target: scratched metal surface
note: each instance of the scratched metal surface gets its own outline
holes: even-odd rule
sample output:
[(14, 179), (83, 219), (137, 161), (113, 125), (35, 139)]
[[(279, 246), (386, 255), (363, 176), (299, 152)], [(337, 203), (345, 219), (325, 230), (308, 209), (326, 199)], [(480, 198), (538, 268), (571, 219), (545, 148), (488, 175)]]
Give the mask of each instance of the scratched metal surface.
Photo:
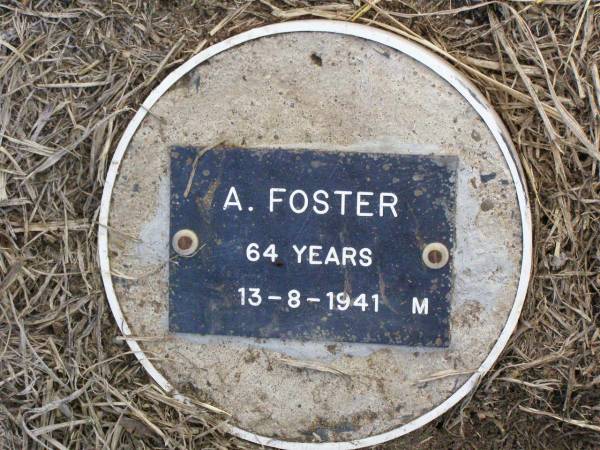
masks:
[[(171, 150), (170, 185), (170, 237), (183, 228), (197, 232), (201, 248), (191, 257), (180, 257), (171, 249), (169, 272), (169, 329), (173, 332), (318, 341), (355, 342), (415, 346), (448, 347), (450, 340), (449, 322), (452, 272), (452, 260), (442, 269), (429, 269), (421, 260), (422, 249), (429, 242), (442, 242), (453, 252), (457, 157), (451, 156), (434, 156), (302, 150), (221, 148), (205, 151), (192, 147), (176, 147)], [(303, 252), (303, 263), (298, 263), (292, 244), (323, 246), (321, 262), (332, 245), (341, 258), (341, 247), (368, 248), (372, 250), (372, 265), (365, 267), (347, 260), (347, 266), (332, 264), (309, 265)], [(329, 192), (330, 211), (320, 215), (311, 211), (312, 201), (305, 213), (295, 214), (289, 207), (288, 196), (294, 189), (301, 189), (311, 196), (318, 188)], [(251, 262), (246, 258), (246, 247), (253, 242), (262, 250), (275, 243), (278, 257)], [(367, 306), (351, 306), (341, 311), (335, 299), (332, 308), (327, 292), (348, 294), (353, 301), (364, 292)], [(355, 200), (357, 191), (374, 191), (367, 209), (375, 214), (371, 217), (357, 217)], [(398, 196), (397, 218), (386, 207), (379, 217), (378, 196), (379, 192), (392, 192)], [(288, 192), (276, 194), (284, 199), (269, 211), (269, 191), (271, 187), (285, 188)], [(344, 215), (340, 214), (339, 198), (332, 194), (336, 190), (352, 191)], [(413, 297), (428, 299), (428, 314), (413, 314)], [(236, 205), (223, 208), (231, 186), (235, 186), (242, 209)], [(287, 304), (288, 292), (293, 289), (300, 291), (300, 305), (293, 309)], [(261, 303), (256, 306), (249, 305), (250, 288), (260, 289)], [(245, 289), (245, 305), (241, 304), (240, 287)], [(378, 297), (378, 312), (373, 297), (376, 293)]]

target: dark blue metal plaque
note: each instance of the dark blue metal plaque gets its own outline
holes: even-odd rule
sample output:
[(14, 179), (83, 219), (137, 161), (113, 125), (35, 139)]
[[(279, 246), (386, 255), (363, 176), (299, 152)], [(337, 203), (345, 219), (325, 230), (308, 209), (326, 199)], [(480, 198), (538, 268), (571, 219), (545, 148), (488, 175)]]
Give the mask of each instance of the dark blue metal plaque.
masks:
[[(198, 249), (191, 256), (181, 256), (172, 247), (169, 271), (169, 329), (173, 332), (250, 337), (442, 347), (448, 346), (450, 338), (449, 327), (457, 161), (455, 157), (331, 151), (223, 148), (207, 150), (177, 147), (171, 150), (170, 237), (181, 230), (191, 230), (198, 238)], [(423, 262), (423, 249), (432, 242), (443, 244), (449, 250), (450, 260), (445, 266), (434, 270)]]

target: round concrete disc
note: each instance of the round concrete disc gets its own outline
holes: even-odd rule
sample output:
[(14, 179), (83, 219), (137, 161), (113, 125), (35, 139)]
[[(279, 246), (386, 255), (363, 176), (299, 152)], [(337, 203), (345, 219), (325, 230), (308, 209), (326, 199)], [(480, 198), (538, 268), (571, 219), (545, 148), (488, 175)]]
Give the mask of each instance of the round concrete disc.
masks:
[[(116, 321), (150, 374), (162, 387), (184, 397), (208, 403), (231, 414), (229, 431), (248, 440), (284, 448), (341, 443), (337, 448), (352, 448), (379, 443), (413, 430), (444, 412), (468, 393), (501, 352), (517, 320), (528, 280), (531, 242), (527, 200), (506, 132), (476, 89), (436, 57), (421, 48), (388, 33), (363, 26), (324, 21), (289, 22), (251, 31), (209, 48), (166, 79), (147, 100), (127, 130), (114, 157), (103, 198), (99, 244), (105, 287)], [(458, 160), (449, 347), (443, 348), (207, 336), (168, 332), (169, 222), (169, 149), (173, 146), (208, 146), (220, 144), (243, 148), (282, 148), (432, 155), (455, 155)]]

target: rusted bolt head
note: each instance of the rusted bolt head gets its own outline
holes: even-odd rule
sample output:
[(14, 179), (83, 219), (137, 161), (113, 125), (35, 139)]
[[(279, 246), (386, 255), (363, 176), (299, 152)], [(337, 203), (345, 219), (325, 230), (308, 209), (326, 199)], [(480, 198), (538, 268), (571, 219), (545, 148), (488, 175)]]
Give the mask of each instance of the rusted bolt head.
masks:
[(173, 248), (178, 255), (183, 256), (190, 256), (194, 254), (198, 248), (199, 244), (199, 240), (195, 232), (189, 229), (182, 229), (175, 233), (172, 239), (172, 244)]
[(436, 242), (426, 245), (423, 251), (422, 256), (423, 261), (426, 266), (432, 269), (441, 269), (448, 263), (449, 259), (449, 252), (447, 248), (444, 244)]

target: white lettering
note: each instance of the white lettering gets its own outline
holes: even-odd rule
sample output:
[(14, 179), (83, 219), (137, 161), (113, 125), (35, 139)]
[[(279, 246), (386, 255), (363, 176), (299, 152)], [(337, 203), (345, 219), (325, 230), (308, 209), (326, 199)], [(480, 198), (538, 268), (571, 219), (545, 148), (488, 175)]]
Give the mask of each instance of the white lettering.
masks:
[(320, 252), (322, 250), (322, 246), (312, 245), (309, 248), (309, 264), (314, 265), (321, 265), (322, 261), (319, 260)]
[(355, 248), (350, 247), (343, 247), (342, 252), (342, 265), (346, 266), (347, 264), (348, 266), (348, 261), (351, 261), (352, 265), (356, 267), (356, 263), (355, 258), (357, 253)]
[(428, 298), (424, 298), (422, 302), (419, 303), (419, 301), (417, 297), (413, 297), (412, 304), (412, 314), (427, 315), (428, 315)]
[(375, 194), (372, 192), (357, 192), (356, 210), (357, 216), (362, 216), (364, 217), (373, 216), (373, 212), (362, 212), (361, 210), (361, 206), (368, 206), (370, 202), (366, 201), (363, 201), (362, 197), (372, 196)]
[[(398, 198), (396, 194), (391, 192), (385, 192), (377, 193), (369, 191), (360, 191), (356, 192), (343, 190), (336, 190), (332, 192), (322, 189), (315, 190), (311, 193), (301, 189), (292, 190), (286, 197), (286, 188), (274, 187), (269, 189), (269, 212), (273, 212), (277, 203), (287, 203), (291, 211), (298, 215), (309, 212), (320, 215), (335, 212), (341, 215), (354, 214), (358, 217), (372, 217), (377, 215), (381, 217), (389, 216), (398, 217)], [(234, 187), (232, 187), (227, 197), (224, 207), (235, 206), (241, 211), (242, 207)], [(339, 207), (332, 204), (332, 197), (336, 197), (339, 202)], [(247, 209), (252, 212), (253, 207)]]
[[(307, 195), (304, 191), (300, 190), (296, 190), (291, 193), (291, 194), (289, 198), (289, 205), (292, 211), (297, 214), (303, 213), (307, 209), (308, 205), (308, 199)], [(303, 199), (303, 203), (301, 207), (296, 209), (294, 199), (297, 195), (300, 195)]]
[(369, 267), (372, 263), (372, 251), (368, 248), (361, 248), (359, 252), (360, 259), (359, 260), (359, 264), (364, 267)]
[(331, 264), (340, 265), (340, 261), (336, 250), (335, 247), (331, 247), (328, 252), (325, 261), (325, 265)]
[(236, 206), (240, 212), (241, 210), (242, 212), (242, 206), (239, 199), (235, 186), (231, 186), (230, 188), (224, 204), (223, 206), (223, 210), (225, 210), (230, 206)]
[(334, 191), (334, 194), (339, 195), (340, 195), (340, 213), (341, 215), (345, 215), (345, 207), (346, 203), (345, 200), (346, 196), (351, 195), (352, 195), (352, 191)]
[(274, 203), (284, 201), (280, 198), (275, 198), (274, 193), (277, 192), (286, 192), (286, 189), (282, 188), (272, 188), (270, 189), (269, 198), (269, 211), (273, 213), (273, 207)]
[(355, 266), (358, 264), (364, 267), (371, 266), (373, 261), (373, 254), (371, 249), (367, 248), (362, 248), (358, 250), (352, 247), (343, 247), (339, 250), (332, 246), (324, 248), (320, 245), (292, 245), (298, 264), (307, 263), (311, 265), (329, 265), (346, 266), (350, 265)]
[(295, 245), (293, 245), (293, 248), (296, 253), (297, 257), (297, 261), (299, 265), (302, 261), (302, 255), (306, 249), (308, 247), (305, 245), (300, 248), (299, 248)]
[[(380, 193), (379, 210), (379, 216), (383, 218), (384, 212), (384, 208), (388, 206), (391, 210), (394, 217), (397, 217), (398, 215), (395, 207), (398, 201), (397, 196), (393, 193), (382, 192), (384, 193)], [(393, 200), (389, 203), (385, 201), (386, 197), (389, 197)]]
[(313, 198), (314, 202), (322, 206), (324, 208), (320, 209), (316, 207), (318, 206), (313, 206), (313, 211), (317, 214), (324, 214), (328, 212), (330, 208), (328, 203), (324, 200), (319, 198), (319, 196), (323, 197), (328, 200), (329, 196), (329, 195), (326, 191), (322, 190), (318, 190), (313, 193)]

